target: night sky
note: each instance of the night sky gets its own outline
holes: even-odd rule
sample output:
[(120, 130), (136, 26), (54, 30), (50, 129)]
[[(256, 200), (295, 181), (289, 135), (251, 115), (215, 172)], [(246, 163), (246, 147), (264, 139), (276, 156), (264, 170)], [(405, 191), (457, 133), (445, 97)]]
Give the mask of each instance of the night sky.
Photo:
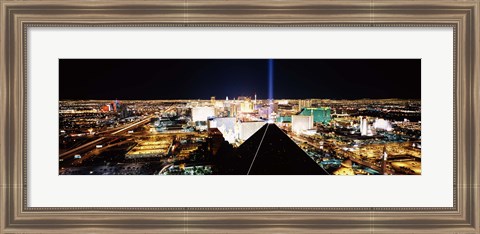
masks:
[[(59, 59), (59, 91), (61, 100), (79, 100), (94, 99), (111, 100), (115, 99), (124, 100), (137, 100), (148, 99), (152, 100), (173, 99), (209, 99), (212, 95), (219, 99), (223, 99), (227, 96), (231, 99), (240, 96), (252, 96), (256, 93), (258, 99), (266, 99), (268, 94), (268, 59)], [(274, 99), (288, 98), (295, 99), (318, 98), (338, 99), (385, 98), (420, 99), (421, 95), (421, 59), (274, 59)]]

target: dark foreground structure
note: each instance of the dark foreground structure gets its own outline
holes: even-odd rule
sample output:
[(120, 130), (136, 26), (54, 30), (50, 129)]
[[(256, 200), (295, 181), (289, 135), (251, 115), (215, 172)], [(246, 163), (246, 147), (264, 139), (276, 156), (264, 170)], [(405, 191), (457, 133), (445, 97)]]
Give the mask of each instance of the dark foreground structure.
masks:
[(226, 144), (221, 147), (216, 158), (216, 170), (213, 174), (228, 175), (307, 175), (328, 175), (328, 173), (313, 160), (294, 142), (279, 128), (274, 124), (266, 124), (242, 144), (239, 148), (235, 149), (229, 148)]

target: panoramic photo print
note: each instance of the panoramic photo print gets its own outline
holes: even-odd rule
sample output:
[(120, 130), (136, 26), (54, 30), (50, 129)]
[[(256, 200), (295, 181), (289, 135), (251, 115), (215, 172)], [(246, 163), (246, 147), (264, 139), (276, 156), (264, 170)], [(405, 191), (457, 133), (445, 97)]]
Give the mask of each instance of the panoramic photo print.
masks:
[(59, 175), (299, 175), (421, 175), (421, 59), (59, 59)]

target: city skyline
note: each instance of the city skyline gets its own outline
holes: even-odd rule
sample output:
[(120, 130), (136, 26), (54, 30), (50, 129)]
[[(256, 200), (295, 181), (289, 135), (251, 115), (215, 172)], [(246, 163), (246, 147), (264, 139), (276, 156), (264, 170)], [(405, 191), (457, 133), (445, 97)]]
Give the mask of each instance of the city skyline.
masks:
[(421, 74), (421, 59), (138, 59), (103, 60), (99, 59), (60, 59), (59, 64), (60, 69), (59, 129), (59, 175), (319, 175), (421, 175), (422, 135)]
[[(60, 59), (60, 100), (108, 100), (112, 99), (127, 100), (192, 100), (199, 99), (206, 100), (213, 96), (219, 99), (258, 95), (258, 99), (268, 99), (268, 59)], [(275, 63), (274, 68), (273, 94), (275, 99), (330, 99), (334, 100), (377, 99), (420, 99), (421, 59), (274, 59)]]
[(261, 100), (244, 98), (235, 100), (147, 101), (143, 100), (131, 101), (104, 100), (74, 101), (60, 101), (59, 118), (60, 122), (59, 174), (64, 175), (223, 175), (381, 175), (389, 174), (416, 175), (421, 174), (421, 104), (419, 100), (353, 100), (349, 101), (323, 100)]

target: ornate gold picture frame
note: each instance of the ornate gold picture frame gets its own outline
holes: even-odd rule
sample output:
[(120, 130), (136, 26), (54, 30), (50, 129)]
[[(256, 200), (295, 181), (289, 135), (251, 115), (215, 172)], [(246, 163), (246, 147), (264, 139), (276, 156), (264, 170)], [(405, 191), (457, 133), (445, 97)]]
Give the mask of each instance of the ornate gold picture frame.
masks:
[[(231, 233), (278, 233), (355, 233), (359, 232), (380, 233), (404, 232), (433, 233), (480, 233), (480, 186), (480, 76), (480, 2), (476, 0), (451, 0), (439, 1), (433, 0), (411, 1), (403, 0), (313, 1), (207, 1), (109, 1), (105, 0), (91, 1), (28, 0), (24, 1), (0, 0), (0, 78), (0, 179), (1, 183), (0, 200), (0, 233), (83, 233), (87, 232), (178, 233), (204, 233), (208, 232)], [(27, 115), (27, 28), (32, 27), (327, 27), (450, 27), (454, 29), (454, 140), (454, 206), (450, 208), (424, 208), (420, 207), (388, 208), (365, 207), (359, 208), (280, 207), (250, 208), (177, 207), (173, 208), (127, 207), (112, 208), (108, 207), (74, 208), (27, 207), (27, 161), (26, 130), (28, 126)]]

